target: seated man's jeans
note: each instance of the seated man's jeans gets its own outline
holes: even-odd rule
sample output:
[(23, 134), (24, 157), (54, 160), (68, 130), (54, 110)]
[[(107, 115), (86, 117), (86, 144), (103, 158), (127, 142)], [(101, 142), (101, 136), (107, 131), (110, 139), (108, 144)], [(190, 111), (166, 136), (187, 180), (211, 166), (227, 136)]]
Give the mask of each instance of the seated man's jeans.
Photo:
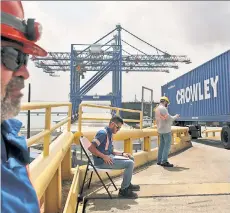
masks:
[(114, 155), (108, 155), (112, 158), (113, 164), (114, 165), (110, 165), (105, 163), (95, 166), (98, 168), (109, 169), (119, 170), (117, 169), (125, 169), (123, 177), (123, 181), (121, 185), (121, 189), (125, 189), (125, 188), (129, 187), (129, 186), (131, 182), (134, 166), (134, 159), (133, 157), (129, 157), (131, 158), (126, 160), (121, 159), (123, 160), (114, 159)]

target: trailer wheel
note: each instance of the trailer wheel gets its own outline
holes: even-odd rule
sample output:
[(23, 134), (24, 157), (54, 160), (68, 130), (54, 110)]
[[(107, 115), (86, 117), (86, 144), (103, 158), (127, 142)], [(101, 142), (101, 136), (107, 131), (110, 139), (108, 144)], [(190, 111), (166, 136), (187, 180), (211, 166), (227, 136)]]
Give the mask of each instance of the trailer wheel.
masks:
[(194, 125), (187, 125), (188, 128), (189, 126), (189, 134), (191, 135), (192, 139), (196, 139), (199, 138), (199, 133), (198, 128)]
[(224, 148), (229, 149), (230, 149), (230, 128), (229, 126), (225, 126), (222, 128), (221, 135), (221, 140), (224, 146)]

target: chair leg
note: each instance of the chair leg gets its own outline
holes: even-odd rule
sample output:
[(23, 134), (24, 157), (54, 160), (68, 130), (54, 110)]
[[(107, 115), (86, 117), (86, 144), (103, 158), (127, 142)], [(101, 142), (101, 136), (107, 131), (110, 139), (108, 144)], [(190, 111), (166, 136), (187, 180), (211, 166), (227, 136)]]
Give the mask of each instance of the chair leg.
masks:
[(116, 191), (117, 189), (117, 188), (109, 174), (106, 172), (106, 173), (108, 177), (112, 183)]
[(90, 187), (91, 182), (92, 178), (93, 172), (92, 170), (90, 177), (88, 185), (88, 190)]
[(85, 182), (86, 177), (87, 175), (89, 164), (87, 164), (87, 166), (84, 177), (83, 182), (80, 193), (81, 196), (82, 194)]
[(101, 178), (96, 169), (94, 169), (98, 177), (106, 190), (110, 198), (112, 199), (112, 197), (109, 191), (108, 190), (108, 189)]

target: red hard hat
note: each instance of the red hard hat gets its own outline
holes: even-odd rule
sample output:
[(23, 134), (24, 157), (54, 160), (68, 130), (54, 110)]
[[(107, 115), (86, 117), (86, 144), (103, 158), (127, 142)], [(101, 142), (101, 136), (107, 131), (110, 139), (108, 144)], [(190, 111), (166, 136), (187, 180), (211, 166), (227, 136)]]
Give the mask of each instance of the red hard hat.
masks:
[(38, 56), (46, 56), (47, 52), (43, 49), (37, 45), (35, 44), (39, 39), (41, 35), (41, 25), (38, 23), (33, 20), (35, 19), (28, 19), (27, 22), (24, 19), (24, 12), (23, 7), (21, 1), (1, 1), (1, 36), (12, 40), (17, 41), (23, 44), (23, 52), (31, 55)]

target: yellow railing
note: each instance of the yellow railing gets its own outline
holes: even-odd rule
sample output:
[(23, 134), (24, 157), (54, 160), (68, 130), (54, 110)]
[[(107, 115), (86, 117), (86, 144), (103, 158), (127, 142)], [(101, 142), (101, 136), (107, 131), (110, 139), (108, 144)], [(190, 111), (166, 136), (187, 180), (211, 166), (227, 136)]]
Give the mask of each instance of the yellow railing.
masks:
[[(71, 145), (73, 141), (73, 135), (70, 131), (71, 123), (71, 115), (72, 103), (26, 103), (21, 106), (21, 110), (31, 110), (44, 109), (46, 110), (45, 117), (45, 130), (34, 136), (27, 140), (28, 147), (37, 143), (40, 139), (44, 138), (43, 155), (39, 155), (29, 166), (30, 173), (30, 177), (36, 191), (39, 200), (41, 204), (44, 204), (44, 212), (56, 212), (60, 211), (62, 203), (62, 180), (68, 180), (72, 178), (71, 169)], [(62, 107), (67, 105), (68, 109), (68, 117), (51, 127), (51, 109), (55, 107)], [(66, 124), (67, 122), (67, 127), (65, 131), (57, 138), (51, 143), (51, 135), (54, 130)]]
[(64, 213), (74, 213), (76, 212), (78, 197), (80, 189), (80, 170), (78, 165), (75, 170), (73, 179), (68, 195), (66, 202), (66, 204), (64, 208)]
[(80, 104), (79, 109), (78, 116), (78, 131), (81, 132), (82, 130), (82, 121), (84, 120), (88, 120), (103, 121), (110, 120), (110, 118), (96, 118), (90, 117), (88, 118), (82, 117), (82, 111), (83, 107), (87, 107), (103, 109), (108, 109), (115, 110), (117, 115), (118, 115), (120, 111), (123, 111), (135, 113), (139, 113), (140, 115), (140, 120), (132, 119), (124, 119), (124, 122), (138, 122), (140, 125), (140, 129), (142, 129), (143, 125), (143, 112), (139, 110), (126, 109), (122, 108), (112, 107), (108, 106), (104, 106), (92, 104)]
[(206, 130), (202, 131), (202, 134), (205, 134), (206, 139), (207, 138), (211, 138), (209, 134), (212, 133), (212, 138), (220, 139), (220, 134), (218, 135), (215, 134), (217, 133), (221, 133), (222, 130), (220, 129), (208, 129), (210, 130)]
[[(124, 141), (124, 152), (131, 153), (133, 152), (132, 142), (133, 140), (143, 138), (144, 140), (144, 146), (143, 151), (150, 151), (151, 149), (151, 137), (156, 136), (154, 137), (158, 137), (158, 134), (156, 129), (152, 128), (148, 128), (144, 129), (138, 129), (124, 130), (120, 131), (116, 134), (113, 137), (114, 143), (116, 143), (116, 141)], [(172, 127), (172, 144), (180, 142), (178, 139), (189, 136), (187, 127)], [(91, 141), (92, 141), (97, 132), (95, 131), (81, 131), (83, 132), (78, 132), (74, 133), (75, 143), (78, 143), (79, 138), (82, 134), (83, 135), (89, 139)]]
[[(45, 130), (44, 130), (38, 134), (35, 135), (31, 137), (27, 140), (27, 143), (28, 147), (29, 147), (40, 140), (40, 139), (44, 138), (44, 147), (43, 154), (44, 156), (48, 156), (49, 154), (49, 145), (51, 141), (51, 136), (52, 132), (61, 126), (68, 122), (68, 125), (67, 130), (70, 131), (71, 121), (71, 103), (51, 103), (53, 104), (47, 103), (26, 103), (21, 106), (21, 111), (30, 110), (45, 109)], [(58, 107), (62, 107), (64, 106), (68, 106), (68, 117), (63, 120), (62, 121), (57, 123), (52, 128), (51, 125), (51, 108)]]

